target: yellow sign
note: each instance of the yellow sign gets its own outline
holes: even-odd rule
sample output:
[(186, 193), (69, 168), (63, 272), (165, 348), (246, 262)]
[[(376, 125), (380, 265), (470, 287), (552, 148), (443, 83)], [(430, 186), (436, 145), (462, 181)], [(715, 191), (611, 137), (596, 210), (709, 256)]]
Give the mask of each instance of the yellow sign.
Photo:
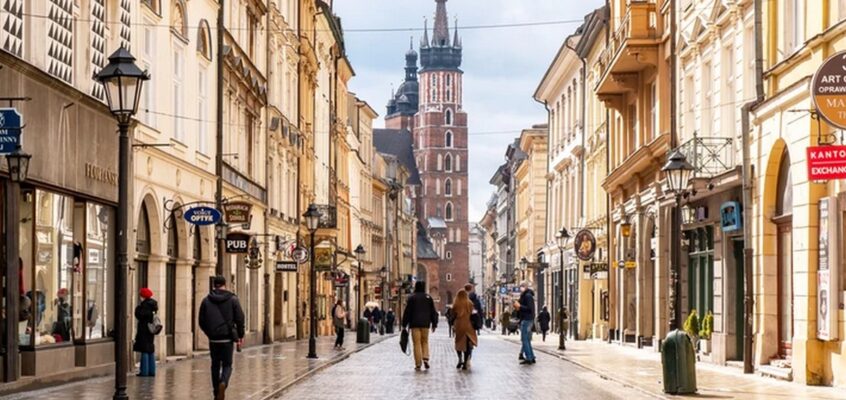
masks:
[(624, 263), (624, 267), (627, 269), (631, 269), (636, 268), (637, 264), (635, 261), (627, 261)]

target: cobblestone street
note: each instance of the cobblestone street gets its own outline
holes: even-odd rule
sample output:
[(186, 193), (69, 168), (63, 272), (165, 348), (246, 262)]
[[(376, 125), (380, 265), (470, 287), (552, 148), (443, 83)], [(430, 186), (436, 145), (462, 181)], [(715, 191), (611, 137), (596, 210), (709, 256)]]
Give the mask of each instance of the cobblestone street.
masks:
[(457, 360), (453, 348), (453, 339), (447, 336), (446, 330), (438, 330), (430, 339), (432, 367), (429, 371), (415, 371), (412, 358), (400, 353), (396, 336), (354, 355), (343, 362), (332, 366), (282, 392), (279, 399), (388, 399), (396, 400), (415, 399), (589, 399), (625, 399), (630, 400), (652, 398), (634, 389), (602, 379), (599, 375), (542, 353), (537, 353), (537, 364), (530, 366), (518, 365), (519, 346), (502, 340), (491, 334), (481, 334), (479, 346), (474, 352), (471, 371), (458, 371), (455, 367)]

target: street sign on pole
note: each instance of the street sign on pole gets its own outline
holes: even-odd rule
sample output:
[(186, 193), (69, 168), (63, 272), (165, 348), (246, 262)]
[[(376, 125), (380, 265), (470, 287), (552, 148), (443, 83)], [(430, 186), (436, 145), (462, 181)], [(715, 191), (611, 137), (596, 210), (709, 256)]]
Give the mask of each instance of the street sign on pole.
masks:
[(0, 154), (10, 154), (21, 147), (21, 136), (23, 119), (21, 114), (14, 108), (0, 108)]

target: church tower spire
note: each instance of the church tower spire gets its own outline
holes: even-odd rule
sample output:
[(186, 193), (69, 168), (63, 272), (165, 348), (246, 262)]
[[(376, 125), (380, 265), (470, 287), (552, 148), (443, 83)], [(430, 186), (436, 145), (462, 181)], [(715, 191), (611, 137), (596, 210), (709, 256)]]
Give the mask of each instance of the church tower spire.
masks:
[(447, 0), (435, 0), (436, 4), (435, 20), (432, 38), (430, 42), (428, 39), (428, 26), (426, 25), (424, 29), (424, 37), (420, 47), (420, 73), (429, 70), (458, 70), (461, 64), (462, 58), (462, 50), (456, 26), (455, 37), (451, 42), (448, 21), (448, 16), (446, 6)]
[(429, 46), (428, 26), (428, 22), (427, 18), (424, 17), (424, 35), (422, 39), (421, 40), (421, 48), (424, 48)]
[(432, 43), (433, 46), (448, 47), (450, 46), (449, 32), (446, 8), (445, 4), (447, 0), (436, 0), (437, 3)]

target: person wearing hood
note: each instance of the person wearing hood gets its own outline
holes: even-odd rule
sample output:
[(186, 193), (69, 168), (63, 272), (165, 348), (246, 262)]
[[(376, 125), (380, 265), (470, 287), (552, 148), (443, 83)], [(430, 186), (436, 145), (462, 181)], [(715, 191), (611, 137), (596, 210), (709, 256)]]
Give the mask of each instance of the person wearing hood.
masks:
[(436, 330), (439, 317), (433, 301), (432, 297), (426, 293), (424, 281), (417, 281), (415, 284), (414, 293), (408, 297), (406, 308), (402, 316), (402, 326), (403, 330), (410, 326), (413, 346), (415, 369), (419, 371), (422, 363), (428, 371), (430, 367), (429, 362), (429, 345), (428, 340), (430, 327), (432, 332)]
[(137, 326), (135, 338), (133, 345), (133, 351), (140, 353), (140, 371), (136, 376), (143, 377), (154, 377), (156, 372), (155, 347), (154, 341), (155, 337), (154, 333), (149, 328), (153, 321), (158, 309), (157, 301), (153, 297), (153, 292), (147, 287), (139, 289), (139, 295), (142, 300), (136, 307), (134, 313), (137, 322)]
[(211, 358), (211, 370), (213, 391), (215, 400), (225, 400), (225, 394), (232, 372), (233, 348), (236, 343), (239, 351), (241, 347), (245, 333), (245, 317), (237, 296), (227, 290), (225, 277), (216, 275), (213, 279), (213, 289), (201, 303), (199, 314), (199, 326), (209, 339), (209, 350)]
[(546, 306), (544, 306), (539, 314), (537, 319), (539, 324), (542, 335), (542, 339), (544, 342), (548, 332), (550, 330), (550, 326), (551, 316)]
[(396, 317), (392, 309), (388, 309), (387, 314), (386, 312), (385, 319), (386, 333), (391, 334), (395, 333), (394, 332), (394, 327), (396, 319)]
[(520, 321), (520, 327), (522, 347), (521, 352), (525, 359), (519, 364), (528, 365), (536, 364), (536, 359), (531, 344), (531, 338), (535, 317), (535, 305), (534, 292), (529, 286), (528, 282), (524, 282), (520, 284), (521, 294), (519, 298), (518, 313)]

